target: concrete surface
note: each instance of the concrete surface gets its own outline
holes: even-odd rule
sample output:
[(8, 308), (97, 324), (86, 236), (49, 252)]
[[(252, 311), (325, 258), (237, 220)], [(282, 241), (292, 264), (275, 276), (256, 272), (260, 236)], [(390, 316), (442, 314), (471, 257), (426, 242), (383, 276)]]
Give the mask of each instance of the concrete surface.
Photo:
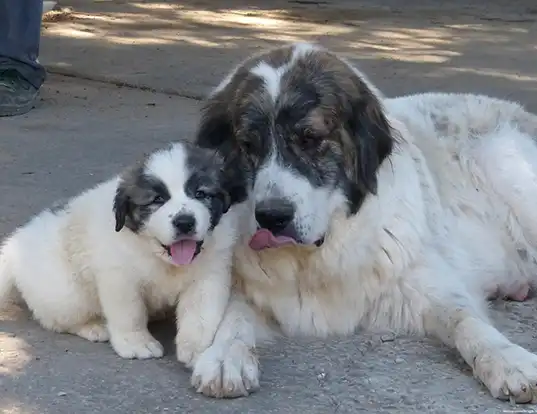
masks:
[(52, 70), (61, 73), (73, 73), (94, 79), (104, 79), (178, 93), (184, 96), (201, 97), (240, 59), (258, 50), (287, 41), (314, 40), (344, 54), (357, 63), (388, 93), (395, 94), (433, 89), (483, 91), (530, 102), (536, 91), (535, 65), (537, 29), (537, 3), (533, 0), (498, 0), (486, 2), (479, 0), (462, 0), (443, 2), (432, 0), (329, 0), (323, 1), (295, 0), (253, 1), (235, 0), (220, 2), (207, 0), (163, 1), (148, 0), (139, 2), (113, 1), (62, 0), (60, 4), (72, 6), (73, 12), (58, 23), (46, 23), (41, 58)]
[[(226, 1), (227, 10), (214, 6), (221, 3), (190, 0), (180, 2), (63, 0), (61, 5), (72, 7), (72, 12), (55, 16), (56, 22), (45, 22), (41, 59), (52, 71), (70, 76), (51, 75), (43, 89), (40, 106), (26, 116), (0, 120), (0, 236), (7, 234), (31, 215), (61, 197), (72, 195), (114, 173), (142, 154), (183, 134), (191, 135), (197, 119), (198, 102), (178, 96), (202, 97), (238, 59), (259, 48), (289, 40), (316, 39), (358, 62), (388, 95), (428, 90), (481, 92), (519, 100), (537, 112), (537, 42), (536, 29), (537, 7), (533, 0), (479, 2), (414, 0), (403, 3), (395, 0), (272, 1), (270, 8), (259, 2)], [(116, 356), (107, 344), (93, 344), (72, 336), (53, 334), (38, 327), (23, 309), (13, 308), (0, 315), (0, 412), (13, 414), (250, 413), (336, 413), (383, 412), (472, 413), (537, 412), (537, 407), (514, 406), (493, 400), (456, 355), (432, 341), (392, 335), (388, 333), (360, 333), (353, 337), (327, 340), (282, 341), (260, 350), (262, 369), (262, 390), (246, 399), (217, 401), (198, 396), (189, 387), (189, 374), (173, 359), (173, 324), (163, 323), (151, 327), (166, 346), (167, 354), (162, 360), (125, 361)], [(535, 311), (537, 298), (523, 303), (493, 302), (493, 315), (502, 331), (519, 344), (537, 352)]]

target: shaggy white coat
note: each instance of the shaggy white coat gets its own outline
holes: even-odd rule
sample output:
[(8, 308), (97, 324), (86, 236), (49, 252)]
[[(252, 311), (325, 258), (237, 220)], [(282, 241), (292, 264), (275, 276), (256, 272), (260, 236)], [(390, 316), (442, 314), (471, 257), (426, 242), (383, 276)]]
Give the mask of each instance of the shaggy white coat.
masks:
[[(267, 319), (275, 320), (278, 330), (285, 335), (310, 335), (322, 337), (332, 334), (350, 334), (360, 327), (378, 327), (434, 336), (457, 350), (494, 397), (524, 402), (535, 401), (537, 394), (537, 356), (511, 342), (494, 327), (488, 319), (486, 299), (497, 294), (523, 300), (537, 272), (537, 116), (528, 113), (518, 104), (488, 97), (464, 94), (423, 94), (389, 99), (379, 96), (398, 140), (395, 150), (378, 171), (378, 195), (368, 197), (356, 215), (347, 218), (342, 208), (317, 212), (329, 216), (329, 230), (325, 243), (319, 249), (293, 246), (255, 252), (248, 247), (246, 236), (236, 255), (236, 291), (211, 347), (201, 355), (194, 368), (192, 382), (199, 392), (216, 397), (247, 395), (259, 386), (258, 362), (253, 350), (268, 331)], [(275, 68), (272, 77), (280, 76), (285, 71)]]

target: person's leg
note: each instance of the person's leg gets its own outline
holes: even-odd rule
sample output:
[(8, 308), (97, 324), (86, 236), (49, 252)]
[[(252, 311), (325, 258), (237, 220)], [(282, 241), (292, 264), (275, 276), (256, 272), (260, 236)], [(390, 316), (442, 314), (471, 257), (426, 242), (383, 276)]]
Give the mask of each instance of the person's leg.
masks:
[(32, 109), (39, 89), (44, 81), (46, 75), (45, 70), (38, 62), (40, 35), (43, 4), (42, 0), (0, 0), (0, 116), (16, 115), (24, 113)]

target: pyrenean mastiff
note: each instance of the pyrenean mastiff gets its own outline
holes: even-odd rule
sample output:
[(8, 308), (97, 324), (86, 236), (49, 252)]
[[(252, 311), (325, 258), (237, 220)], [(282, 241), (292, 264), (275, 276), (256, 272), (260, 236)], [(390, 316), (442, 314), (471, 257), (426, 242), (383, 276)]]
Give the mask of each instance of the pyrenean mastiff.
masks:
[(426, 94), (387, 99), (362, 73), (334, 53), (312, 44), (296, 44), (268, 51), (243, 62), (213, 91), (205, 106), (196, 141), (203, 146), (220, 149), (224, 154), (242, 153), (242, 169), (253, 177), (251, 226), (236, 254), (234, 294), (211, 347), (201, 355), (194, 367), (192, 382), (199, 392), (216, 397), (244, 396), (258, 387), (259, 370), (254, 348), (269, 327), (287, 335), (311, 335), (350, 334), (358, 328), (377, 327), (434, 336), (457, 350), (494, 397), (522, 402), (537, 402), (537, 356), (511, 342), (492, 325), (488, 317), (486, 299), (497, 296), (524, 301), (537, 270), (537, 118), (515, 103), (469, 94)]
[(176, 337), (177, 359), (188, 364), (210, 345), (227, 305), (230, 291), (232, 254), (245, 194), (231, 169), (226, 168), (223, 160), (212, 150), (198, 148), (186, 142), (178, 142), (169, 148), (157, 151), (117, 176), (86, 191), (70, 200), (61, 208), (46, 209), (12, 234), (4, 243), (0, 252), (0, 305), (5, 305), (13, 290), (18, 291), (39, 323), (44, 327), (54, 331), (75, 334), (91, 341), (109, 341), (117, 354), (125, 358), (148, 358), (163, 356), (163, 347), (147, 330), (148, 319), (166, 312), (169, 308), (176, 309), (178, 332)]

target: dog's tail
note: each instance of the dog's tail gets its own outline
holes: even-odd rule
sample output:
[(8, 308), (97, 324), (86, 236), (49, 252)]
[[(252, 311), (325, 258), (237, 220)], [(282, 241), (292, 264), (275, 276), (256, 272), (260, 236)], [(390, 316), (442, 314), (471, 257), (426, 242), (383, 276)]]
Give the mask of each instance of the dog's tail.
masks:
[(10, 302), (13, 297), (14, 289), (14, 280), (13, 273), (11, 269), (8, 251), (8, 246), (5, 245), (0, 248), (0, 309), (2, 309)]

